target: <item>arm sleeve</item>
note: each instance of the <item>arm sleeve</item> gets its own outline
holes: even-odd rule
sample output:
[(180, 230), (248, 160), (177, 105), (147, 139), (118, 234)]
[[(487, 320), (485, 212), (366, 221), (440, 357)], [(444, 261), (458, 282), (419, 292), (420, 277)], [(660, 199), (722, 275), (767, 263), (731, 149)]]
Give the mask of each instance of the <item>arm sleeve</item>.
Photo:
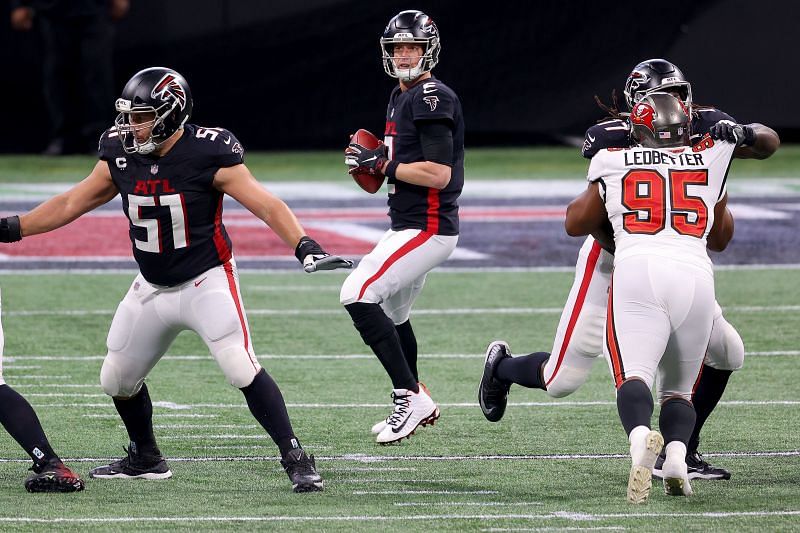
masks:
[(449, 166), (453, 165), (453, 133), (449, 122), (439, 120), (437, 121), (422, 121), (417, 124), (423, 154), (425, 161), (430, 161)]

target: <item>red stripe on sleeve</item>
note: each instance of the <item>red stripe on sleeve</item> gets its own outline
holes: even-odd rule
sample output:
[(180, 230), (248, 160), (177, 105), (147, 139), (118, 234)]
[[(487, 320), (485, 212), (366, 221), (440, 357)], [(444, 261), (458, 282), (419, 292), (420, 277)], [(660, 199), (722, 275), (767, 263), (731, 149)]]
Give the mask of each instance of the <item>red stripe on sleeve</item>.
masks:
[(439, 231), (439, 213), (440, 201), (439, 196), (440, 190), (433, 188), (429, 188), (428, 193), (427, 225), (426, 226), (428, 232), (435, 234)]
[(231, 249), (226, 240), (222, 232), (222, 225), (223, 195), (220, 195), (215, 215), (213, 241), (215, 245), (220, 261), (224, 263), (230, 260), (232, 256)]

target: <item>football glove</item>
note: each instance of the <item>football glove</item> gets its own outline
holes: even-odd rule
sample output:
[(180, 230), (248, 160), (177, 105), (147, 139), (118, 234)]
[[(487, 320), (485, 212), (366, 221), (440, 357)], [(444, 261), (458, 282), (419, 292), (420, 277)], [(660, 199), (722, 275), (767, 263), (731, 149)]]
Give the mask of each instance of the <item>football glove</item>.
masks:
[(0, 218), (0, 242), (10, 243), (11, 242), (16, 242), (22, 239), (20, 221), (18, 215), (6, 218)]
[(349, 173), (367, 173), (373, 175), (383, 175), (381, 170), (388, 159), (388, 148), (381, 140), (375, 149), (369, 149), (357, 143), (350, 143), (345, 151), (345, 164), (350, 167)]
[(738, 124), (728, 120), (721, 120), (712, 126), (709, 131), (711, 138), (717, 140), (722, 140), (741, 146), (751, 146), (755, 143), (756, 137), (755, 131), (751, 126)]
[(295, 250), (295, 255), (302, 264), (305, 272), (310, 273), (321, 270), (348, 269), (353, 267), (353, 262), (331, 254), (326, 253), (316, 241), (307, 236), (303, 236), (300, 240)]

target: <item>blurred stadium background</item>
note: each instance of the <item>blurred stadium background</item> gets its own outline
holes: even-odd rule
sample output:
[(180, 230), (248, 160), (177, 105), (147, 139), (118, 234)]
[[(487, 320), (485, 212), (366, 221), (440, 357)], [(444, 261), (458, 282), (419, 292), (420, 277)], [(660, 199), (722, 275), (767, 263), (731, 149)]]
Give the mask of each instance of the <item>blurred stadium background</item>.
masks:
[[(800, 71), (785, 54), (796, 48), (797, 5), (790, 0), (751, 2), (743, 0), (674, 0), (667, 2), (522, 1), (488, 2), (449, 0), (404, 1), (306, 0), (299, 2), (248, 0), (131, 0), (129, 15), (117, 24), (114, 62), (115, 94), (129, 77), (141, 68), (157, 65), (173, 67), (187, 77), (195, 97), (195, 122), (222, 125), (235, 132), (249, 150), (337, 148), (359, 127), (381, 131), (385, 104), (393, 82), (383, 74), (377, 41), (389, 17), (403, 9), (422, 9), (436, 20), (442, 35), (443, 51), (435, 74), (455, 88), (464, 103), (468, 146), (495, 145), (562, 144), (581, 138), (585, 129), (603, 114), (593, 102), (595, 93), (607, 101), (613, 88), (620, 91), (631, 68), (642, 59), (661, 56), (679, 65), (693, 86), (696, 102), (717, 106), (743, 122), (759, 121), (776, 129), (785, 141), (800, 139), (800, 107), (789, 106), (800, 83)], [(12, 32), (7, 23), (0, 24), (0, 62), (5, 70), (0, 90), (5, 126), (0, 131), (0, 152), (40, 152), (47, 143), (41, 132), (48, 119), (41, 96), (41, 50), (35, 32)], [(109, 124), (114, 115), (112, 100), (107, 103)], [(68, 113), (80, 113), (80, 97)]]

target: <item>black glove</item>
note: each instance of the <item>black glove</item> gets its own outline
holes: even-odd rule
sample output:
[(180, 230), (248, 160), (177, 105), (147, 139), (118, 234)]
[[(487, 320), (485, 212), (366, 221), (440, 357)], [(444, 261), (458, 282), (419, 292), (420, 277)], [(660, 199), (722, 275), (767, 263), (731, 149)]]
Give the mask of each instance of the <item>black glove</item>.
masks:
[(754, 130), (751, 126), (738, 124), (727, 120), (721, 120), (712, 126), (709, 131), (711, 138), (717, 140), (723, 140), (741, 146), (752, 146), (756, 140), (756, 134)]
[(342, 268), (352, 268), (353, 262), (340, 257), (327, 254), (316, 241), (307, 236), (303, 236), (300, 240), (295, 250), (295, 256), (303, 265), (304, 270), (308, 273), (314, 272), (320, 270), (332, 270)]
[(357, 143), (350, 143), (345, 152), (345, 164), (352, 168), (348, 171), (351, 175), (355, 172), (372, 174), (373, 175), (382, 175), (382, 170), (383, 166), (388, 159), (388, 149), (385, 144), (381, 141), (375, 149), (369, 149)]
[(12, 242), (16, 242), (22, 239), (19, 216), (14, 216), (0, 219), (0, 242), (4, 242), (8, 243)]

